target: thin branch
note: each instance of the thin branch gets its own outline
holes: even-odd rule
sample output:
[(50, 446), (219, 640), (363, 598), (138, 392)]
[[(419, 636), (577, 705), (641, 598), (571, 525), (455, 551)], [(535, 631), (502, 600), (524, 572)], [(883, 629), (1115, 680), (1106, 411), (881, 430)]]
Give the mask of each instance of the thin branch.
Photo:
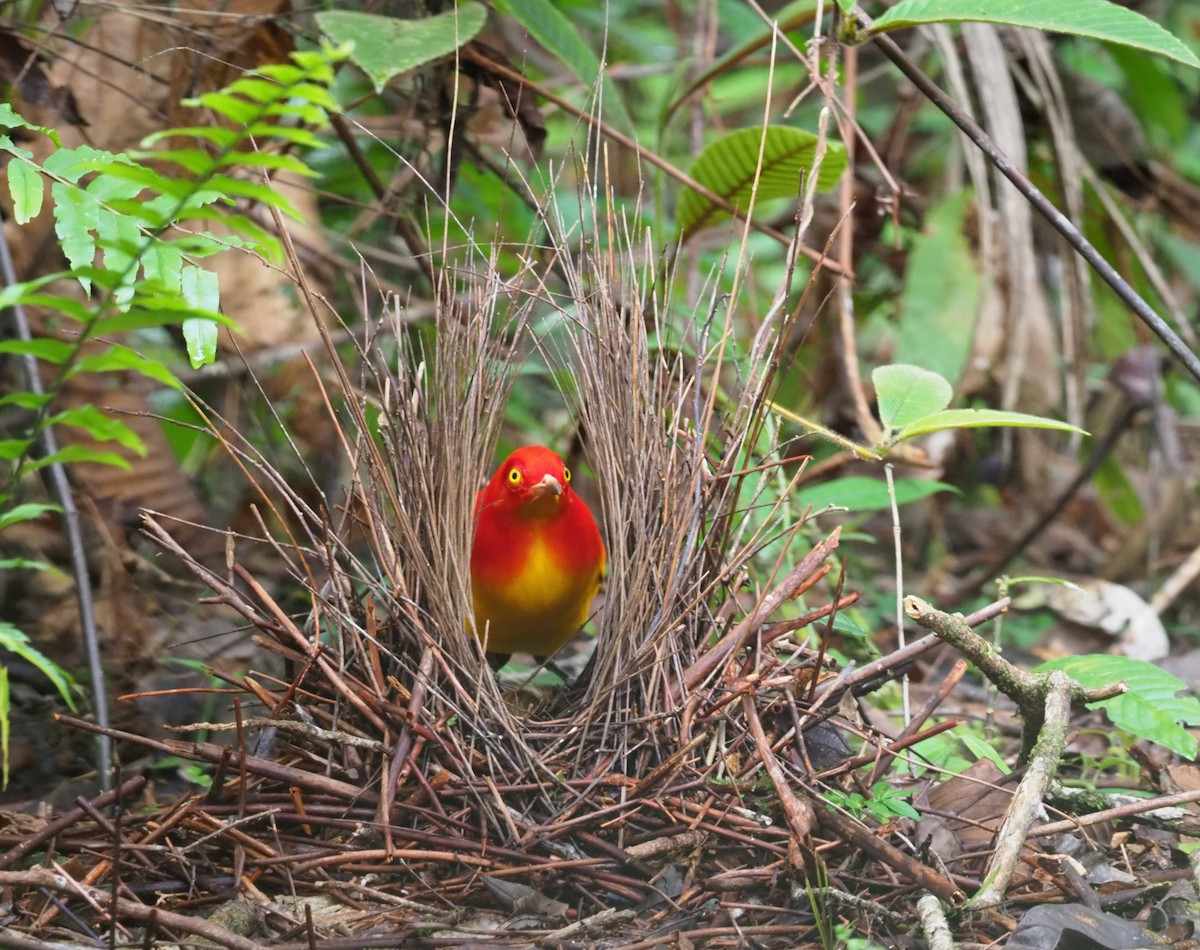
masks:
[[(939, 87), (913, 63), (890, 37), (878, 33), (871, 38), (888, 59), (936, 106), (958, 126), (1030, 203), (1088, 263), (1100, 277), (1117, 295), (1166, 345), (1196, 379), (1200, 381), (1200, 360), (1167, 323), (1117, 272), (1075, 226), (1013, 163), (996, 145), (982, 128), (941, 91)], [(860, 29), (870, 30), (870, 19), (856, 9), (854, 16)]]

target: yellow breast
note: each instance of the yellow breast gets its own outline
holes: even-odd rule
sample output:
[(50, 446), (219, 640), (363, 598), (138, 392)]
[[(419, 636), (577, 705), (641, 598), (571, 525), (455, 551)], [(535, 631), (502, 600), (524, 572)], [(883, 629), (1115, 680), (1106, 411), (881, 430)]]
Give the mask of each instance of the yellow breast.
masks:
[(477, 578), (473, 584), (473, 599), (477, 632), (481, 639), (486, 637), (485, 650), (494, 653), (530, 652), (540, 656), (550, 656), (566, 643), (587, 619), (591, 604), (600, 586), (601, 571), (580, 575), (568, 573), (543, 540), (535, 539), (530, 546), (520, 572), (505, 584), (489, 584)]

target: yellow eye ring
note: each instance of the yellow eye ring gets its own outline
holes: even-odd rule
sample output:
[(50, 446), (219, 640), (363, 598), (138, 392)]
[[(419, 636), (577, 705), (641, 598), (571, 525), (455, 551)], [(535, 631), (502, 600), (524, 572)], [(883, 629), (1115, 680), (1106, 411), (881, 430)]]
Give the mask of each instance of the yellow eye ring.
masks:
[(563, 472), (563, 478), (565, 483), (569, 483), (571, 480), (571, 473), (570, 468), (564, 467)]
[(510, 482), (514, 484), (519, 484), (522, 477), (520, 472), (516, 467), (510, 470), (508, 477)]

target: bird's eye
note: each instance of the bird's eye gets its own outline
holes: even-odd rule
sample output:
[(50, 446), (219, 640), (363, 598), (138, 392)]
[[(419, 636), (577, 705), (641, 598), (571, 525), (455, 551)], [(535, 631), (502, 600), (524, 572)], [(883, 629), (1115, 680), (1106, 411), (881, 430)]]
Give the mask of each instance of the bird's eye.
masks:
[(515, 485), (520, 483), (522, 477), (520, 471), (515, 468), (510, 470), (508, 477), (510, 482)]
[(571, 480), (571, 473), (570, 468), (564, 467), (563, 472), (563, 478), (565, 483), (569, 483)]

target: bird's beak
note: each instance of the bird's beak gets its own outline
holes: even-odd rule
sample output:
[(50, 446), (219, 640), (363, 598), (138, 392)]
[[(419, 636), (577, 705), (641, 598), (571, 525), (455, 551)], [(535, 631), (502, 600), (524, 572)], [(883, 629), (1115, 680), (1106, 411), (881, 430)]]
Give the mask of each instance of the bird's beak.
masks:
[(530, 487), (529, 492), (530, 496), (535, 499), (552, 496), (556, 497), (562, 494), (563, 488), (559, 481), (552, 475), (546, 474), (539, 482)]

